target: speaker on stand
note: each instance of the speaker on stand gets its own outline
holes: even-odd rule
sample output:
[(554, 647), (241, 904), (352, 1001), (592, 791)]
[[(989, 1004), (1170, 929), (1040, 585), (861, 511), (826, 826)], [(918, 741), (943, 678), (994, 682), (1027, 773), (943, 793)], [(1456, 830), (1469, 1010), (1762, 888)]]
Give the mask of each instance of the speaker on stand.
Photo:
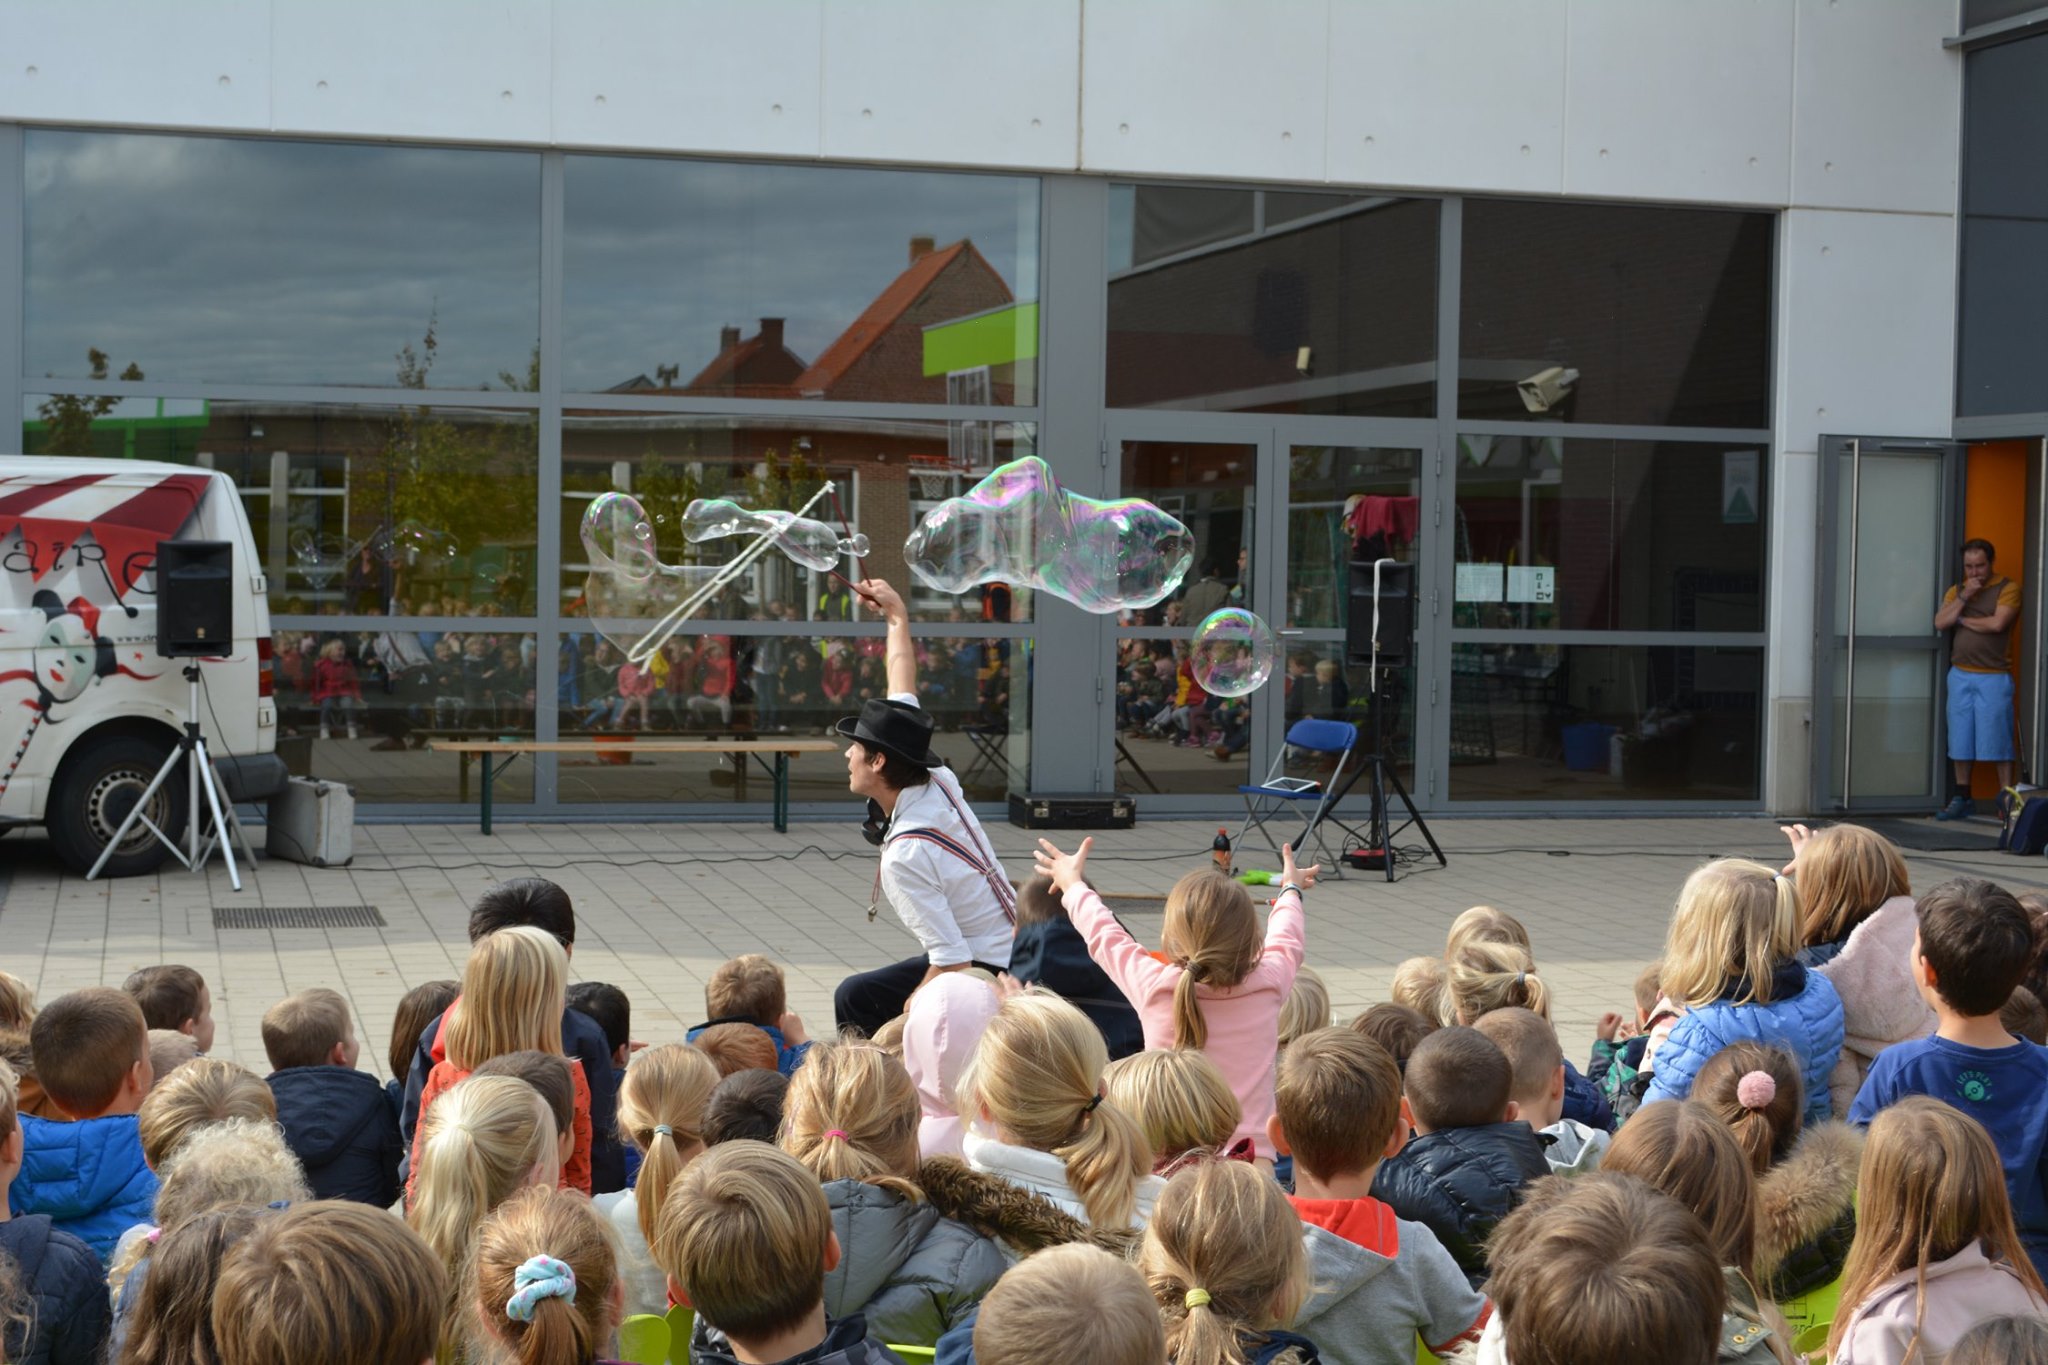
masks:
[[(200, 670), (196, 660), (225, 657), (234, 647), (234, 555), (231, 541), (160, 541), (154, 568), (157, 611), (157, 652), (164, 658), (186, 659), (182, 672), (188, 684), (188, 715), (177, 744), (136, 801), (86, 876), (92, 881), (139, 822), (188, 870), (199, 870), (218, 847), (235, 891), (243, 889), (230, 840), (241, 827), (231, 820), (232, 805), (210, 760), (201, 724)], [(182, 763), (185, 767), (188, 792), (184, 849), (145, 814), (155, 795)], [(202, 839), (201, 793), (213, 824)]]

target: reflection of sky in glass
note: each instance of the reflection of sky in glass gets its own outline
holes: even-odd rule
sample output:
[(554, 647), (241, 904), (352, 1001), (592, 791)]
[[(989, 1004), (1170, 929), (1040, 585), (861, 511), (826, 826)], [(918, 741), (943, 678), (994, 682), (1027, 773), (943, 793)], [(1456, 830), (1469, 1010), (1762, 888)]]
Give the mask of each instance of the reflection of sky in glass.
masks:
[(524, 378), (538, 333), (539, 157), (526, 153), (232, 139), (30, 131), (26, 138), (25, 368), (29, 375), (85, 376), (89, 347), (108, 351), (115, 374), (133, 360), (151, 380), (392, 385), (400, 347), (419, 343), (430, 316), (438, 313), (436, 387), (497, 387), (500, 370)]
[(1033, 179), (981, 175), (574, 156), (567, 161), (564, 295), (564, 388), (574, 391), (600, 391), (672, 364), (685, 384), (718, 354), (721, 326), (737, 326), (750, 338), (764, 316), (786, 318), (785, 344), (809, 364), (907, 267), (913, 237), (931, 236), (939, 249), (968, 237), (1021, 301), (1037, 298), (1038, 186)]

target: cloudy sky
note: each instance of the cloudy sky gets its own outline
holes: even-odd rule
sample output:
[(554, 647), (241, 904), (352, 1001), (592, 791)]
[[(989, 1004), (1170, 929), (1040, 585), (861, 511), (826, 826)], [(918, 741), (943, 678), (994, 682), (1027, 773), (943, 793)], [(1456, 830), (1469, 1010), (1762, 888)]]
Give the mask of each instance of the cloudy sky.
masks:
[[(495, 387), (500, 370), (523, 374), (538, 333), (539, 157), (532, 153), (33, 130), (27, 137), (27, 373), (79, 378), (93, 346), (109, 352), (116, 372), (134, 360), (152, 380), (389, 385), (396, 352), (438, 315), (437, 388)], [(1023, 299), (1036, 297), (1038, 187), (1024, 178), (607, 157), (570, 157), (567, 176), (564, 381), (571, 390), (599, 390), (670, 363), (686, 378), (713, 358), (722, 324), (753, 331), (760, 316), (784, 316), (790, 347), (810, 361), (906, 266), (911, 237), (970, 238)]]

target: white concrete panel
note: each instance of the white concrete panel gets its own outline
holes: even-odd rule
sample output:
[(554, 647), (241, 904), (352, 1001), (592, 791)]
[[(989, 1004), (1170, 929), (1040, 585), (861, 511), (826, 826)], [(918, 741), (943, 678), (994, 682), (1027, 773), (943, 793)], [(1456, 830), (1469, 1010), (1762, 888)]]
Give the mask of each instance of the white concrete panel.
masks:
[(563, 145), (791, 156), (819, 154), (820, 0), (666, 0), (661, 5), (632, 0), (567, 0), (554, 6), (553, 135)]
[(1933, 215), (1794, 210), (1784, 215), (1779, 258), (1780, 317), (1776, 363), (1779, 438), (1782, 449), (1816, 451), (1820, 433), (1929, 437), (1948, 435), (1952, 422), (1955, 315), (1956, 236), (1953, 218)]
[(1781, 205), (1789, 194), (1794, 13), (1789, 0), (1569, 0), (1564, 191), (1576, 195)]
[(1767, 630), (1773, 647), (1770, 659), (1769, 686), (1772, 697), (1811, 696), (1813, 671), (1811, 645), (1816, 597), (1810, 586), (1818, 582), (1817, 542), (1818, 460), (1816, 453), (1780, 450), (1774, 454), (1771, 511), (1770, 580), (1784, 590), (1769, 594)]
[(1956, 204), (1962, 56), (1942, 48), (1941, 39), (1956, 30), (1954, 6), (1934, 3), (1841, 3), (1837, 0), (1798, 0), (1793, 155), (1792, 202), (1804, 206), (1952, 212)]
[(265, 0), (225, 0), (199, 5), (165, 4), (150, 0), (9, 0), (0, 19), (0, 118), (259, 130), (269, 126), (271, 5)]
[(341, 4), (280, 1), (274, 5), (272, 46), (273, 126), (282, 131), (487, 141), (547, 142), (550, 138), (552, 9), (547, 0), (436, 0), (431, 5), (402, 0), (354, 0)]
[(1087, 6), (1084, 14), (1081, 149), (1083, 168), (1090, 171), (1317, 181), (1324, 179), (1330, 0), (1267, 0), (1259, 5), (1230, 0), (1114, 0)]
[(1414, 0), (1343, 0), (1330, 10), (1328, 176), (1334, 182), (1555, 194), (1562, 190), (1567, 0), (1462, 0), (1456, 5), (1418, 3)]
[(1076, 168), (1081, 52), (1081, 0), (1006, 0), (964, 5), (952, 0), (833, 0), (824, 7), (822, 71), (822, 145), (826, 156), (1064, 170)]

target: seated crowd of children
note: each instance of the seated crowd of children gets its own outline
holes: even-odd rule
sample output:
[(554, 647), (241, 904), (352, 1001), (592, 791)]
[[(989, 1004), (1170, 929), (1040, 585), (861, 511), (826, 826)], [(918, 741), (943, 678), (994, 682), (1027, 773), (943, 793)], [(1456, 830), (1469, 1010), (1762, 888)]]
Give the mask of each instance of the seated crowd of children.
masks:
[(1136, 941), (1087, 881), (1087, 853), (1041, 843), (1036, 875), (1020, 889), (1017, 977), (942, 971), (876, 1036), (810, 1040), (769, 957), (735, 957), (706, 982), (704, 1020), (677, 1042), (636, 1043), (630, 1001), (615, 985), (570, 981), (577, 922), (566, 892), (537, 878), (497, 883), (474, 906), (462, 979), (421, 984), (397, 1008), (385, 1085), (360, 1068), (357, 1020), (338, 991), (300, 990), (262, 1015), (268, 1077), (213, 1057), (213, 998), (197, 971), (170, 964), (44, 1002), (0, 971), (0, 1362), (239, 1365), (452, 1362), (589, 1365), (621, 1357), (622, 1327), (644, 1314), (690, 1324), (669, 1358), (722, 1365), (883, 1365), (908, 1358), (989, 1365), (1346, 1365), (1434, 1358), (1527, 1365), (1828, 1359), (1841, 1365), (2048, 1361), (2047, 905), (1965, 877), (1913, 896), (1898, 852), (1872, 832), (1840, 827), (1794, 836), (1788, 868), (1718, 858), (1687, 878), (1630, 1012), (1603, 1015), (1583, 1073), (1566, 1054), (1526, 927), (1490, 906), (1457, 917), (1440, 956), (1401, 963), (1387, 1000), (1333, 1026), (1328, 989), (1304, 963), (1315, 872), (1284, 858), (1283, 886), (1264, 915), (1239, 883), (1205, 868), (1175, 884), (1156, 949)]

